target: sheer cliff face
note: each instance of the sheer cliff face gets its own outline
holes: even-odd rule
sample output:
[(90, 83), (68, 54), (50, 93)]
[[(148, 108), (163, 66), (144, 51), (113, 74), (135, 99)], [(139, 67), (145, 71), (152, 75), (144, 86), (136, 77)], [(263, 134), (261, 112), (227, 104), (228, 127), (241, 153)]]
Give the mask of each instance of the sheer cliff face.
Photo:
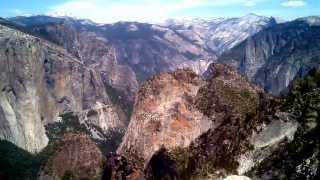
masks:
[[(111, 102), (100, 74), (88, 67), (61, 48), (42, 40), (13, 29), (0, 25), (0, 46), (2, 47), (0, 51), (0, 87), (1, 91), (0, 112), (1, 129), (0, 134), (1, 139), (8, 140), (25, 149), (32, 152), (36, 152), (45, 147), (48, 141), (45, 132), (44, 125), (54, 121), (59, 114), (70, 111), (80, 112), (84, 110), (92, 108), (98, 103), (110, 106), (103, 108), (104, 119), (93, 123), (105, 130), (112, 127), (123, 124), (117, 109)], [(106, 126), (106, 121), (111, 123)], [(117, 122), (112, 125), (111, 122)]]
[[(247, 76), (249, 80), (258, 84), (265, 88), (269, 92), (273, 94), (278, 94), (285, 89), (294, 78), (304, 76), (308, 71), (314, 67), (319, 67), (320, 45), (319, 47), (320, 41), (319, 36), (320, 28), (319, 24), (311, 22), (307, 19), (311, 18), (299, 19), (291, 22), (280, 24), (264, 30), (249, 38), (241, 44), (222, 55), (218, 61), (224, 63), (234, 65), (242, 74)], [(314, 17), (314, 21), (317, 22), (318, 17)]]
[(0, 71), (1, 90), (0, 103), (1, 139), (5, 139), (10, 141), (25, 149), (35, 152), (46, 146), (48, 140), (45, 134), (45, 130), (42, 124), (42, 118), (38, 110), (44, 106), (39, 106), (40, 97), (38, 95), (42, 90), (43, 84), (43, 79), (38, 75), (42, 73), (41, 64), (37, 58), (44, 55), (38, 50), (42, 47), (38, 40), (19, 32), (0, 25), (1, 35), (0, 40), (1, 46), (0, 65), (1, 73)]
[(71, 18), (56, 18), (44, 16), (35, 16), (30, 18), (26, 17), (13, 19), (11, 20), (31, 32), (35, 35), (55, 43), (61, 46), (80, 60), (84, 64), (95, 71), (99, 72), (103, 83), (113, 88), (123, 96), (123, 99), (125, 99), (131, 103), (134, 101), (134, 97), (138, 87), (138, 83), (136, 79), (135, 72), (127, 64), (122, 64), (118, 59), (117, 54), (107, 38), (103, 34), (103, 29), (99, 26), (95, 24), (83, 24), (82, 21), (77, 21)]

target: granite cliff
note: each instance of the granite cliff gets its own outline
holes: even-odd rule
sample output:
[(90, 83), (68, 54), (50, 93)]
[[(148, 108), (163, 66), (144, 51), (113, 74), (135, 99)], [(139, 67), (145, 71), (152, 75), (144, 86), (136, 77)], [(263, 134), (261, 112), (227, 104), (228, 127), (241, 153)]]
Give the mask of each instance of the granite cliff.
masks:
[(269, 92), (273, 94), (277, 95), (286, 90), (288, 86), (293, 79), (305, 76), (312, 68), (319, 67), (319, 46), (320, 42), (319, 35), (320, 30), (319, 21), (320, 17), (306, 17), (289, 22), (278, 24), (263, 30), (233, 48), (220, 56), (217, 62), (234, 65), (241, 74), (246, 76), (250, 81), (259, 85)]
[(64, 49), (49, 42), (27, 34), (15, 29), (0, 25), (0, 46), (2, 47), (0, 51), (0, 90), (1, 88), (0, 115), (1, 128), (0, 135), (1, 139), (9, 140), (20, 147), (32, 152), (38, 152), (46, 146), (48, 142), (44, 125), (59, 121), (58, 115), (71, 111), (78, 112), (88, 111), (97, 109), (98, 120), (93, 120), (89, 123), (95, 125), (106, 131), (113, 127), (123, 127), (126, 123), (126, 118), (125, 114), (119, 106), (112, 103), (102, 79), (100, 73), (85, 65), (76, 58), (68, 53)]

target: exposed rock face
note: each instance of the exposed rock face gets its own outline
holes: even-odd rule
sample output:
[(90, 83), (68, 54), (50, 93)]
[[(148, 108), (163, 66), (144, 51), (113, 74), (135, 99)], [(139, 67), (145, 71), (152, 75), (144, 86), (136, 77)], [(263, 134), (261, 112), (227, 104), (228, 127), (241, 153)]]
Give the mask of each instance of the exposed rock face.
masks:
[[(84, 110), (78, 113), (79, 118), (79, 122), (80, 124), (84, 124), (88, 126), (92, 126), (93, 125), (99, 127), (103, 132), (107, 132), (112, 129), (112, 130), (117, 129), (124, 130), (127, 125), (128, 122), (124, 121), (128, 117), (125, 117), (124, 113), (118, 108), (116, 108), (111, 104), (106, 105), (102, 103), (98, 102), (96, 104), (92, 106), (92, 108)], [(94, 133), (91, 133), (94, 137), (95, 138)], [(97, 139), (101, 138), (98, 135)], [(87, 128), (90, 129), (90, 127)]]
[[(224, 92), (217, 97), (221, 97), (214, 103), (209, 103), (204, 99), (213, 99), (219, 92), (219, 84), (215, 79), (216, 74), (222, 75), (228, 79), (228, 70), (219, 71), (219, 65), (211, 66), (213, 74), (212, 83), (206, 91), (199, 90), (200, 99), (201, 109), (216, 116), (223, 112), (229, 112), (225, 119), (221, 119), (215, 118), (215, 123), (223, 122), (215, 129), (212, 128), (195, 140), (187, 150), (181, 150), (174, 152), (172, 157), (177, 160), (178, 167), (184, 169), (182, 179), (191, 179), (197, 177), (207, 177), (217, 179), (232, 174), (245, 175), (254, 179), (317, 179), (320, 175), (318, 168), (314, 168), (319, 164), (319, 140), (315, 140), (320, 136), (317, 130), (319, 126), (318, 106), (319, 102), (319, 72), (313, 71), (303, 80), (299, 80), (291, 86), (289, 95), (280, 99), (274, 99), (259, 93), (255, 100), (249, 98), (243, 99), (234, 97), (239, 89), (248, 90), (249, 94), (254, 95), (255, 91), (242, 87), (247, 87), (240, 79), (232, 78), (234, 82), (226, 80), (225, 81)], [(236, 92), (232, 93), (227, 100), (235, 100), (224, 109), (219, 108), (226, 102), (223, 94), (228, 93), (228, 86), (233, 88)], [(238, 107), (250, 107), (245, 110)], [(242, 86), (234, 86), (239, 82)]]
[[(263, 91), (258, 88), (252, 86), (243, 78), (236, 73), (231, 67), (214, 63), (211, 67), (214, 73), (211, 82), (203, 82), (198, 76), (187, 70), (180, 70), (173, 73), (164, 74), (146, 82), (139, 92), (132, 118), (125, 136), (118, 152), (129, 157), (139, 157), (134, 160), (138, 161), (148, 169), (151, 165), (154, 158), (154, 154), (164, 148), (168, 150), (171, 157), (171, 160), (160, 154), (159, 159), (167, 159), (177, 163), (176, 175), (180, 178), (192, 178), (192, 173), (183, 177), (182, 173), (190, 173), (196, 169), (191, 169), (182, 172), (180, 167), (188, 167), (190, 162), (197, 167), (204, 165), (209, 158), (217, 164), (225, 158), (234, 155), (235, 152), (243, 148), (240, 144), (244, 137), (250, 134), (250, 128), (256, 123), (257, 113), (260, 102), (260, 95)], [(189, 161), (187, 157), (183, 156), (186, 152), (191, 153), (193, 157)], [(156, 177), (156, 175), (150, 175), (151, 170), (146, 172), (146, 177)], [(211, 151), (207, 152), (208, 149), (215, 149)], [(191, 161), (193, 158), (196, 162)], [(187, 149), (185, 153), (183, 149)], [(154, 160), (156, 164), (158, 160)]]
[(216, 59), (215, 55), (204, 48), (193, 43), (180, 36), (180, 34), (169, 28), (157, 25), (139, 23), (129, 22), (122, 22), (103, 26), (104, 30), (104, 37), (108, 39), (115, 48), (117, 52), (118, 61), (122, 63), (127, 64), (133, 69), (136, 74), (138, 80), (145, 80), (156, 74), (170, 70), (175, 70), (182, 63), (188, 62), (190, 63), (198, 61), (200, 59), (207, 61), (211, 61)]
[(313, 69), (306, 78), (294, 82), (290, 89), (288, 96), (284, 98), (278, 110), (285, 112), (290, 115), (288, 119), (285, 119), (286, 123), (295, 122), (298, 124), (297, 128), (293, 136), (286, 138), (276, 145), (269, 146), (273, 149), (264, 160), (247, 173), (247, 175), (255, 179), (306, 179), (311, 180), (319, 179), (320, 175), (319, 163), (320, 158), (319, 153), (320, 142), (319, 139), (320, 135), (319, 126), (320, 119), (319, 116), (320, 94), (319, 90), (320, 84), (320, 72)]
[(110, 43), (108, 38), (104, 36), (103, 28), (94, 23), (90, 24), (85, 23), (81, 20), (75, 20), (71, 18), (57, 18), (45, 16), (34, 16), (32, 17), (20, 17), (9, 19), (12, 21), (30, 31), (35, 35), (55, 43), (65, 48), (70, 53), (77, 57), (81, 62), (95, 71), (96, 71), (103, 81), (103, 83), (114, 88), (116, 90), (120, 92), (124, 99), (131, 102), (134, 101), (134, 97), (138, 87), (138, 85), (135, 74), (130, 67), (125, 64), (120, 64), (115, 50)]
[(42, 180), (70, 179), (81, 179), (100, 180), (102, 176), (103, 168), (103, 163), (105, 159), (99, 149), (92, 140), (88, 137), (84, 135), (70, 134), (66, 134), (61, 143), (58, 150), (51, 156), (45, 166), (40, 172), (39, 179)]
[[(265, 94), (260, 88), (253, 86), (244, 78), (237, 74), (232, 67), (214, 63), (210, 67), (212, 73), (209, 82), (197, 83), (197, 93), (190, 96), (190, 102), (178, 95), (186, 94), (185, 90), (176, 91), (175, 78), (179, 79), (179, 86), (186, 83), (185, 79), (176, 77), (191, 77), (185, 75), (189, 71), (181, 71), (156, 77), (145, 84), (139, 93), (139, 97), (135, 105), (135, 110), (127, 132), (118, 152), (127, 157), (127, 161), (132, 164), (142, 172), (145, 179), (222, 179), (226, 178), (281, 179), (317, 179), (319, 175), (319, 135), (318, 131), (319, 123), (318, 101), (319, 91), (319, 72), (314, 71), (305, 79), (293, 84), (289, 95), (280, 99), (276, 99)], [(187, 109), (193, 113), (192, 117), (201, 117), (200, 126), (204, 121), (208, 128), (189, 136), (184, 136), (191, 131), (184, 132), (184, 127), (180, 126), (175, 130), (162, 124), (177, 121), (170, 117), (162, 118), (161, 114), (166, 108), (171, 109), (167, 114), (174, 112), (183, 112), (181, 108), (173, 112), (170, 105), (160, 101), (165, 98), (167, 103), (174, 100), (176, 105), (179, 102), (189, 102)], [(139, 112), (145, 112), (152, 111), (154, 115), (160, 112), (160, 116), (137, 116)], [(182, 139), (178, 136), (171, 136), (177, 131), (183, 135), (187, 144), (179, 144)], [(176, 94), (174, 99), (172, 93)], [(237, 174), (242, 176), (231, 176)], [(197, 79), (196, 75), (193, 79)]]
[(251, 14), (240, 18), (204, 20), (182, 21), (170, 20), (165, 23), (160, 25), (134, 22), (122, 22), (102, 25), (93, 23), (86, 23), (82, 20), (77, 20), (70, 18), (57, 18), (44, 16), (22, 17), (11, 18), (10, 20), (24, 27), (39, 36), (54, 42), (64, 47), (71, 53), (79, 57), (84, 63), (89, 65), (96, 70), (98, 69), (103, 73), (106, 83), (123, 93), (132, 101), (132, 97), (137, 91), (137, 81), (145, 80), (158, 73), (179, 68), (186, 67), (193, 69), (197, 73), (203, 73), (206, 69), (209, 63), (216, 60), (216, 56), (240, 43), (248, 37), (268, 27), (272, 26), (276, 23), (274, 19)]
[(44, 108), (38, 105), (39, 100), (37, 95), (41, 93), (40, 87), (43, 86), (43, 79), (40, 77), (35, 75), (35, 73), (41, 74), (41, 64), (37, 58), (44, 55), (39, 52), (41, 46), (38, 39), (33, 38), (22, 33), (0, 25), (1, 34), (0, 41), (1, 46), (0, 55), (0, 77), (1, 85), (0, 105), (1, 139), (5, 139), (33, 152), (38, 151), (47, 144), (48, 140), (45, 134), (45, 130), (42, 124), (41, 115), (39, 112), (39, 108)]
[(319, 67), (320, 43), (319, 35), (320, 27), (316, 22), (319, 17), (310, 17), (276, 25), (266, 29), (249, 38), (220, 57), (218, 61), (223, 63), (230, 64), (236, 67), (240, 73), (247, 76), (249, 80), (260, 85), (265, 88), (265, 90), (273, 94), (278, 94), (286, 88), (295, 77), (302, 77), (308, 73), (313, 67)]
[[(9, 19), (23, 26), (37, 35), (54, 42), (64, 47), (70, 52), (80, 58), (82, 62), (97, 70), (102, 72), (102, 76), (107, 84), (124, 94), (131, 102), (137, 91), (137, 80), (141, 81), (149, 78), (153, 75), (161, 72), (176, 69), (182, 63), (189, 62), (188, 65), (191, 66), (200, 58), (210, 63), (213, 59), (216, 59), (215, 54), (208, 51), (204, 48), (195, 44), (187, 40), (178, 33), (166, 27), (144, 23), (130, 22), (121, 22), (113, 24), (100, 25), (96, 24), (84, 24), (80, 21), (69, 18), (57, 18), (42, 16), (36, 16), (34, 17), (21, 17)], [(201, 68), (202, 72), (207, 66)]]
[(191, 70), (197, 74), (199, 75), (204, 74), (207, 70), (209, 66), (212, 62), (213, 61), (209, 61), (204, 59), (201, 59), (197, 61), (188, 62), (184, 62), (182, 63), (178, 66), (180, 70), (181, 69), (187, 68)]
[(199, 111), (192, 104), (200, 86), (204, 83), (196, 74), (189, 70), (179, 70), (175, 72), (163, 74), (145, 82), (139, 92), (131, 120), (122, 143), (117, 152), (124, 154), (134, 154), (143, 160), (142, 165), (149, 161), (154, 152), (158, 151), (162, 147), (169, 149), (173, 149), (179, 147), (183, 148), (188, 147), (193, 140), (211, 127), (212, 122)]
[[(237, 164), (235, 157), (244, 152), (250, 148), (250, 143), (247, 139), (261, 119), (260, 107), (264, 104), (264, 100), (263, 91), (257, 87), (253, 86), (237, 73), (232, 67), (219, 64), (214, 64), (210, 67), (213, 73), (208, 83), (199, 90), (195, 103), (197, 108), (211, 120), (214, 124), (212, 128), (200, 136), (186, 149), (179, 149), (171, 153), (173, 157), (178, 163), (180, 178), (219, 178), (223, 177), (227, 174), (232, 173)], [(219, 169), (223, 169), (222, 174), (217, 173)]]
[(13, 29), (0, 25), (0, 46), (2, 47), (0, 51), (0, 87), (1, 91), (0, 96), (0, 120), (1, 128), (0, 135), (1, 139), (8, 140), (31, 152), (37, 152), (47, 145), (48, 140), (45, 133), (44, 125), (54, 121), (60, 113), (71, 111), (80, 112), (87, 109), (90, 109), (97, 103), (109, 106), (109, 109), (99, 114), (101, 120), (94, 122), (96, 126), (100, 126), (104, 129), (108, 129), (107, 127), (121, 126), (125, 120), (120, 109), (113, 105), (106, 91), (106, 87), (103, 82), (100, 75), (94, 70), (88, 67), (61, 48), (43, 40), (34, 37)]
[(291, 119), (286, 119), (291, 117), (287, 114), (283, 114), (281, 115), (275, 116), (273, 120), (268, 124), (263, 124), (258, 128), (260, 128), (258, 132), (253, 132), (249, 139), (250, 143), (253, 147), (251, 149), (237, 157), (238, 164), (237, 171), (240, 174), (244, 174), (246, 173), (256, 166), (258, 166), (266, 158), (271, 155), (271, 154), (278, 145), (285, 140), (289, 141), (289, 142), (293, 140), (299, 124), (295, 120)]

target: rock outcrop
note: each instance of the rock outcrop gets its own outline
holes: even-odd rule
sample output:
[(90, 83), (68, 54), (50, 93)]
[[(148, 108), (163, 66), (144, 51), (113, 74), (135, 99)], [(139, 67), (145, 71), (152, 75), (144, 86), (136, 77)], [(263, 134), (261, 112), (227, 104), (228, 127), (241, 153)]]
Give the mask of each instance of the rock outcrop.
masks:
[(319, 17), (307, 17), (290, 22), (282, 23), (263, 30), (243, 42), (221, 56), (218, 60), (218, 62), (233, 65), (242, 74), (248, 77), (250, 81), (264, 87), (265, 90), (273, 94), (277, 95), (286, 89), (293, 79), (305, 76), (312, 68), (319, 67), (320, 49), (319, 45), (320, 43), (319, 35), (320, 29), (319, 23), (315, 23), (320, 19)]
[[(319, 112), (319, 72), (314, 70), (309, 76), (292, 84), (288, 96), (277, 98), (265, 94), (263, 90), (250, 84), (246, 79), (242, 77), (230, 66), (219, 64), (212, 64), (210, 68), (212, 73), (209, 81), (193, 84), (196, 93), (186, 96), (182, 96), (189, 93), (180, 88), (192, 79), (199, 79), (195, 74), (191, 79), (185, 77), (192, 77), (188, 71), (182, 70), (169, 74), (163, 74), (148, 81), (139, 92), (133, 116), (128, 130), (118, 151), (122, 156), (122, 160), (127, 162), (132, 171), (139, 172), (139, 176), (148, 179), (228, 179), (232, 178), (273, 179), (317, 179), (319, 175)], [(201, 124), (194, 124), (188, 131), (183, 125), (174, 130), (165, 124), (179, 122), (171, 116), (164, 117), (161, 113), (165, 112), (170, 115), (179, 113), (187, 115), (190, 110), (193, 115), (186, 122), (197, 122)], [(173, 101), (177, 104), (188, 104), (185, 112), (183, 108), (175, 108), (175, 112), (167, 102)], [(207, 126), (191, 136), (185, 136), (193, 131), (193, 127), (197, 128), (203, 125)], [(141, 113), (152, 112), (155, 116), (137, 116)], [(175, 132), (179, 132), (181, 136), (172, 136)], [(193, 117), (198, 117), (201, 121), (194, 121)], [(184, 122), (180, 119), (180, 126)], [(187, 143), (180, 143), (182, 139)], [(129, 176), (126, 174), (121, 177)], [(171, 111), (162, 111), (167, 109)]]
[(227, 175), (234, 173), (233, 169), (237, 167), (237, 160), (234, 158), (251, 148), (250, 143), (247, 139), (251, 134), (256, 126), (262, 121), (262, 115), (261, 106), (265, 106), (265, 97), (263, 92), (260, 88), (253, 86), (236, 72), (232, 67), (219, 64), (214, 64), (210, 67), (213, 73), (209, 81), (205, 86), (201, 87), (197, 95), (195, 103), (196, 107), (211, 120), (214, 125), (206, 132), (202, 134), (186, 149), (177, 149), (171, 152), (172, 158), (176, 160), (178, 168), (177, 169), (180, 178), (201, 178), (222, 178)]
[(204, 82), (195, 74), (189, 70), (179, 70), (172, 73), (167, 73), (157, 76), (150, 80), (146, 81), (139, 91), (132, 116), (131, 120), (122, 143), (121, 144), (117, 153), (129, 155), (134, 153), (138, 160), (142, 159), (142, 166), (149, 161), (153, 154), (161, 148), (173, 149), (179, 147), (183, 148), (188, 147), (193, 140), (208, 130), (211, 126), (212, 122), (199, 111), (195, 107), (193, 104), (194, 99), (197, 94), (199, 88)]
[(45, 180), (68, 179), (81, 179), (100, 180), (102, 176), (103, 170), (103, 165), (105, 158), (102, 154), (99, 149), (95, 144), (88, 136), (79, 134), (66, 134), (63, 139), (58, 149), (48, 160), (46, 164), (40, 172), (39, 177), (40, 180)]
[[(180, 167), (188, 166), (188, 164), (182, 165), (180, 161), (187, 161), (188, 157), (184, 157), (184, 149), (189, 153), (194, 154), (194, 163), (196, 167), (205, 164), (208, 159), (204, 157), (216, 158), (217, 164), (225, 158), (229, 157), (242, 148), (240, 144), (250, 132), (251, 127), (256, 123), (258, 115), (257, 112), (259, 107), (262, 90), (256, 87), (251, 86), (247, 81), (236, 73), (231, 67), (218, 64), (211, 65), (214, 73), (211, 82), (205, 82), (189, 70), (181, 70), (171, 73), (163, 74), (145, 82), (139, 92), (132, 117), (128, 129), (117, 152), (131, 158), (135, 158), (138, 168), (147, 168), (146, 177), (151, 178), (154, 174), (149, 177), (154, 168), (151, 163), (157, 164), (158, 159), (169, 159), (164, 157), (163, 153), (158, 155), (159, 157), (154, 160), (155, 153), (164, 149), (169, 153), (171, 158), (178, 164), (175, 170), (177, 174), (181, 177)], [(204, 147), (202, 140), (208, 142)], [(216, 149), (213, 151), (207, 152), (208, 149)], [(186, 177), (192, 177), (189, 173)]]
[(38, 152), (46, 146), (48, 141), (44, 126), (45, 124), (54, 122), (60, 114), (71, 111), (78, 112), (93, 108), (96, 103), (109, 106), (98, 112), (100, 120), (92, 122), (97, 126), (101, 126), (102, 129), (106, 130), (110, 127), (122, 127), (126, 120), (120, 107), (113, 104), (106, 90), (106, 87), (101, 78), (100, 73), (91, 68), (86, 66), (76, 58), (68, 53), (63, 49), (51, 43), (24, 33), (15, 29), (0, 25), (0, 46), (2, 47), (0, 51), (0, 120), (1, 129), (0, 134), (1, 139), (9, 140), (20, 147), (31, 152)]

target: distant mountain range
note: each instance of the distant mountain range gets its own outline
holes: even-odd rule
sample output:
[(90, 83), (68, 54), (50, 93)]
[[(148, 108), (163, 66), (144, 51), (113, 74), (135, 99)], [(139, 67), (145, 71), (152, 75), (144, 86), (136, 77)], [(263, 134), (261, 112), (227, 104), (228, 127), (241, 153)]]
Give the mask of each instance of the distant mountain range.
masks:
[[(276, 21), (272, 18), (269, 18), (250, 14), (240, 18), (204, 20), (181, 21), (169, 20), (165, 23), (159, 25), (134, 22), (122, 22), (102, 25), (94, 23), (88, 20), (78, 20), (66, 17), (60, 18), (44, 16), (18, 17), (7, 19), (35, 35), (55, 43), (65, 48), (70, 53), (77, 57), (86, 64), (92, 67), (102, 69), (103, 73), (108, 74), (104, 76), (109, 85), (114, 87), (126, 96), (132, 101), (137, 88), (138, 82), (149, 78), (153, 75), (166, 71), (186, 67), (190, 68), (199, 74), (203, 73), (211, 62), (215, 61), (219, 55), (238, 44), (242, 41), (265, 28), (275, 25)], [(104, 56), (108, 53), (113, 55), (114, 61)], [(108, 65), (102, 65), (106, 60)]]

